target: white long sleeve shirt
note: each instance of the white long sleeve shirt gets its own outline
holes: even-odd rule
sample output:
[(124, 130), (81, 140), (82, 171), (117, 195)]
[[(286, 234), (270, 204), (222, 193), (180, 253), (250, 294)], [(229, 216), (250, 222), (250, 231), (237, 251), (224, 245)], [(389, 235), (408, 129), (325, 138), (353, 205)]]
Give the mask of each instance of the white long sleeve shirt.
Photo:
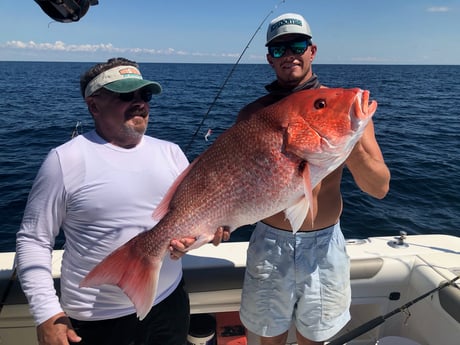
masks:
[[(116, 286), (103, 285), (97, 288), (78, 288), (79, 283), (93, 267), (114, 250), (138, 234), (155, 226), (152, 213), (176, 178), (188, 165), (187, 158), (176, 144), (146, 136), (135, 148), (125, 149), (107, 143), (93, 131), (75, 138), (51, 151), (41, 166), (30, 192), (22, 223), (17, 236), (17, 268), (22, 287), (28, 299), (31, 312), (37, 325), (62, 311), (72, 318), (83, 320), (98, 320), (118, 317), (134, 313), (135, 309), (126, 295)], [(166, 257), (161, 270), (155, 305), (168, 296), (177, 286), (182, 276), (181, 262), (172, 260)], [(51, 256), (55, 239), (61, 228), (64, 232), (66, 241), (61, 270), (61, 296), (59, 300), (53, 285), (51, 273)]]

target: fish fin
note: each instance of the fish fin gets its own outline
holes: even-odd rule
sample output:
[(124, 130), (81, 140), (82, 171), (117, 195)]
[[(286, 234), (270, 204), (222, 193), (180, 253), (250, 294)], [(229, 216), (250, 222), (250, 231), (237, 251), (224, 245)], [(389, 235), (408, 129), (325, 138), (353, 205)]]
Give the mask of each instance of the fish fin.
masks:
[(286, 217), (289, 221), (293, 230), (293, 233), (295, 233), (299, 230), (305, 219), (308, 208), (309, 207), (307, 198), (301, 197), (297, 203), (291, 206), (284, 211)]
[(304, 191), (304, 195), (297, 203), (290, 207), (285, 210), (285, 214), (290, 223), (294, 233), (298, 231), (304, 222), (309, 210), (311, 217), (313, 226), (313, 206), (310, 200), (313, 200), (312, 193), (312, 189), (310, 177), (310, 168), (308, 164), (306, 164), (302, 173), (303, 179)]
[(164, 217), (168, 212), (169, 210), (169, 205), (178, 187), (185, 177), (196, 163), (199, 159), (199, 157), (193, 161), (176, 179), (167, 192), (163, 198), (154, 211), (152, 216), (154, 220), (158, 221)]
[(91, 270), (87, 276), (80, 283), (79, 287), (92, 287), (106, 284), (115, 285), (121, 288), (126, 295), (130, 298), (137, 312), (137, 315), (140, 320), (144, 319), (152, 307), (156, 293), (162, 261), (161, 258), (146, 255), (136, 249), (135, 242), (129, 241), (108, 256)]

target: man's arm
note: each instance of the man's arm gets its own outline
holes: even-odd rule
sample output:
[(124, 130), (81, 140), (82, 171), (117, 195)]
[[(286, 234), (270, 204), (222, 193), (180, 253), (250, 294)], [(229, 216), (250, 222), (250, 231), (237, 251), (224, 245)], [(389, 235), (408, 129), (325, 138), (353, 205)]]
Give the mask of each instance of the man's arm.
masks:
[(38, 326), (37, 327), (37, 337), (40, 345), (59, 345), (63, 344), (65, 345), (69, 344), (69, 341), (76, 343), (80, 342), (82, 338), (77, 335), (72, 326), (69, 318), (63, 312), (55, 315)]
[(361, 138), (355, 146), (352, 152), (346, 161), (346, 165), (350, 171), (356, 183), (360, 188), (363, 191), (376, 198), (383, 199), (389, 191), (390, 176), (390, 172), (386, 164), (385, 164), (383, 156), (375, 137), (374, 126), (372, 119), (367, 126)]
[(52, 275), (52, 252), (55, 238), (58, 234), (65, 212), (65, 196), (62, 175), (56, 153), (52, 151), (46, 158), (39, 171), (30, 192), (21, 225), (17, 234), (16, 249), (16, 266), (22, 289), (27, 297), (32, 315), (37, 326), (37, 334), (40, 345), (57, 345), (68, 344), (68, 340), (78, 342), (79, 338), (71, 328), (70, 322), (63, 312), (54, 288), (54, 283)]

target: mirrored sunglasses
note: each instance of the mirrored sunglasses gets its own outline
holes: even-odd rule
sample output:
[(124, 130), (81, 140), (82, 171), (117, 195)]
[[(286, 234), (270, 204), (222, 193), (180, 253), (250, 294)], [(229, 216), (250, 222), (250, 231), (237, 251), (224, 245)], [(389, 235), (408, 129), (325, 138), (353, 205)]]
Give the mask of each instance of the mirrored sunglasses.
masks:
[(288, 48), (293, 54), (302, 54), (307, 50), (309, 45), (311, 45), (311, 40), (304, 40), (302, 41), (297, 41), (285, 42), (274, 45), (272, 45), (268, 47), (268, 51), (271, 57), (276, 58), (280, 58), (285, 55), (285, 54)]

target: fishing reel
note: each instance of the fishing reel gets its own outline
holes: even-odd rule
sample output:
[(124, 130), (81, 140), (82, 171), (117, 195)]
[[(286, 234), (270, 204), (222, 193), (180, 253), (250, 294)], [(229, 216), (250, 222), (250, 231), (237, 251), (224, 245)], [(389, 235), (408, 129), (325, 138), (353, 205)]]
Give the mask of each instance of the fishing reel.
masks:
[(98, 0), (34, 0), (48, 16), (54, 20), (64, 23), (75, 22), (79, 21), (87, 12), (90, 6), (98, 5)]

